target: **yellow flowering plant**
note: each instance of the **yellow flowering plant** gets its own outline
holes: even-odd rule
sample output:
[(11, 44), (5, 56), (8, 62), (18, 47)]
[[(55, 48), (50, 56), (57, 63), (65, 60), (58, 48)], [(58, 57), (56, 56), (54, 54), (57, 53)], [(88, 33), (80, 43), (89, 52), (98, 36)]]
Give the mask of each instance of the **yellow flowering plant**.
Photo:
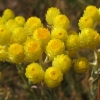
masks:
[[(73, 72), (77, 74), (82, 75), (88, 71), (90, 71), (90, 75), (93, 79), (91, 83), (91, 90), (89, 95), (91, 100), (94, 100), (92, 99), (91, 98), (96, 98), (93, 94), (97, 93), (97, 89), (98, 87), (97, 83), (99, 79), (98, 77), (100, 73), (100, 48), (99, 50), (100, 42), (100, 37), (99, 33), (96, 29), (96, 27), (100, 22), (100, 11), (97, 7), (90, 5), (91, 6), (87, 6), (84, 12), (82, 17), (80, 17), (78, 22), (79, 32), (73, 31), (70, 26), (71, 24), (67, 15), (62, 14), (58, 8), (54, 7), (49, 8), (45, 14), (45, 18), (47, 23), (47, 27), (45, 27), (39, 17), (33, 16), (29, 17), (26, 21), (23, 16), (15, 16), (14, 12), (10, 9), (6, 9), (3, 13), (2, 17), (0, 17), (0, 61), (3, 62), (7, 62), (15, 64), (18, 71), (25, 84), (25, 88), (26, 90), (30, 95), (32, 99), (33, 100), (43, 100), (41, 99), (36, 99), (36, 97), (33, 92), (35, 90), (32, 90), (34, 87), (41, 90), (41, 95), (45, 94), (43, 90), (48, 88), (52, 90), (54, 88), (56, 88), (63, 84), (64, 81), (69, 72)], [(94, 55), (94, 60), (95, 61), (91, 62), (88, 57), (83, 55), (80, 51), (86, 49), (91, 50)], [(59, 100), (57, 99), (52, 99), (55, 100)]]

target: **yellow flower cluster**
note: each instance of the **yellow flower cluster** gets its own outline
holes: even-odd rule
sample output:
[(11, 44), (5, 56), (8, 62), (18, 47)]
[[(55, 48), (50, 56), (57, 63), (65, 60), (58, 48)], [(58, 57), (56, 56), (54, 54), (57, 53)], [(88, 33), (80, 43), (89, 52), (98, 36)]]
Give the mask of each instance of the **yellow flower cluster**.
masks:
[[(79, 19), (79, 23), (78, 23), (80, 31), (79, 34), (75, 31), (70, 29), (70, 22), (67, 16), (63, 14), (61, 14), (60, 10), (55, 7), (52, 7), (48, 9), (46, 15), (45, 15), (47, 23), (49, 27), (44, 27), (43, 23), (41, 21), (39, 17), (33, 16), (29, 17), (27, 20), (22, 16), (15, 16), (14, 12), (10, 9), (6, 9), (3, 13), (3, 14), (0, 18), (0, 61), (7, 61), (11, 63), (16, 63), (14, 64), (23, 63), (28, 64), (25, 71), (25, 74), (29, 81), (33, 83), (34, 84), (36, 84), (40, 82), (44, 82), (48, 87), (52, 88), (58, 86), (62, 82), (63, 78), (63, 76), (70, 68), (73, 65), (74, 70), (79, 73), (83, 73), (87, 71), (89, 67), (89, 62), (86, 58), (77, 56), (77, 53), (79, 49), (84, 48), (92, 49), (92, 50), (96, 49), (99, 45), (100, 41), (100, 37), (99, 33), (95, 30), (96, 25), (99, 23), (100, 19), (100, 13), (99, 9), (94, 6), (91, 5), (85, 8), (83, 16)], [(73, 60), (74, 57), (77, 60)]]

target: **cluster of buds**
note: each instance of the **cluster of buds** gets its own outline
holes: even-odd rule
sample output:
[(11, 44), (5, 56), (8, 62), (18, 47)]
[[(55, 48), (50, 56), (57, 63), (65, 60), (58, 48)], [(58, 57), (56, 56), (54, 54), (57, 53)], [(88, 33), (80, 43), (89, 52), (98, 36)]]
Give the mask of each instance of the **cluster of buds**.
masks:
[(87, 71), (90, 66), (90, 64), (87, 58), (81, 56), (77, 58), (77, 53), (80, 48), (86, 48), (94, 50), (95, 49), (99, 46), (100, 41), (100, 37), (99, 33), (95, 30), (96, 25), (99, 23), (100, 19), (99, 9), (94, 6), (90, 5), (84, 11), (83, 18), (82, 16), (79, 20), (78, 26), (79, 24), (80, 33), (78, 33), (70, 29), (70, 22), (67, 16), (61, 13), (59, 9), (52, 7), (47, 10), (46, 15), (47, 27), (45, 27), (39, 18), (35, 16), (29, 17), (26, 21), (23, 16), (15, 16), (14, 12), (10, 9), (6, 9), (3, 13), (3, 14), (0, 18), (0, 61), (6, 61), (12, 63), (18, 64), (20, 63), (24, 63), (29, 64), (26, 66), (26, 70), (25, 74), (29, 81), (35, 84), (42, 82), (51, 88), (55, 87), (59, 85), (63, 79), (63, 75), (67, 73), (71, 66), (78, 73), (83, 73)]

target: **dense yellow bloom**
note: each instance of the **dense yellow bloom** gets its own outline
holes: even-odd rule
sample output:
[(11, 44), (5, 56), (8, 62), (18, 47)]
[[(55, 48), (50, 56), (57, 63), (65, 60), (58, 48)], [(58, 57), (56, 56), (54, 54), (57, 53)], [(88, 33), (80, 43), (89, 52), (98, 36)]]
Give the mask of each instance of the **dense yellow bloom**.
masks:
[(31, 36), (33, 33), (35, 29), (43, 27), (43, 25), (41, 21), (38, 17), (32, 17), (28, 18), (25, 24), (25, 28), (29, 35)]
[(24, 55), (24, 51), (23, 46), (17, 43), (13, 43), (15, 44), (11, 44), (9, 48), (8, 46), (8, 61), (12, 62), (13, 63), (18, 63), (22, 62), (25, 56)]
[(94, 28), (94, 23), (92, 18), (88, 16), (84, 16), (80, 18), (79, 21), (78, 25), (80, 29), (81, 30), (85, 28)]
[(27, 38), (27, 34), (26, 30), (22, 27), (17, 27), (16, 29), (15, 27), (12, 33), (12, 42), (23, 43), (25, 42)]
[(91, 17), (94, 21), (98, 21), (99, 19), (99, 15), (98, 8), (95, 7), (97, 6), (90, 5), (89, 6), (88, 5), (84, 11), (84, 15), (87, 16)]
[(69, 35), (67, 40), (66, 41), (65, 45), (68, 50), (78, 50), (80, 46), (79, 36), (75, 34), (71, 34), (73, 35)]
[(3, 13), (2, 18), (7, 21), (7, 20), (12, 19), (16, 16), (15, 15), (14, 12), (10, 9), (5, 9)]
[(16, 15), (15, 20), (19, 26), (24, 26), (25, 22), (25, 18), (22, 16), (17, 16)]
[(56, 56), (52, 62), (52, 66), (55, 67), (59, 68), (62, 72), (64, 74), (70, 69), (71, 65), (71, 59), (67, 56), (69, 55), (60, 54), (62, 55), (57, 55), (57, 58)]
[(81, 57), (77, 59), (76, 60), (74, 64), (74, 70), (78, 73), (83, 73), (87, 71), (89, 67), (89, 65), (90, 65), (88, 60), (84, 57)]
[(99, 33), (97, 33), (97, 31), (93, 29), (89, 28), (84, 28), (86, 29), (83, 29), (79, 35), (80, 41), (80, 46), (82, 47), (86, 47), (91, 49), (95, 49), (98, 45), (99, 41)]
[(70, 22), (68, 18), (66, 18), (68, 17), (62, 14), (57, 16), (56, 16), (53, 21), (53, 27), (56, 28), (62, 28), (68, 30), (70, 26)]
[(42, 81), (44, 77), (44, 72), (42, 68), (42, 66), (37, 63), (33, 63), (29, 64), (26, 68), (26, 70), (25, 74), (29, 81), (33, 83), (34, 84), (38, 83)]
[(55, 67), (48, 67), (50, 68), (46, 69), (44, 76), (44, 82), (49, 88), (53, 88), (59, 86), (57, 85), (61, 85), (60, 84), (63, 79), (63, 75), (59, 68)]
[(61, 15), (60, 14), (59, 8), (58, 10), (56, 7), (52, 7), (48, 9), (46, 15), (46, 20), (48, 24), (52, 25), (54, 19), (57, 15)]
[(10, 31), (12, 32), (14, 29), (14, 28), (18, 27), (18, 26), (17, 22), (13, 19), (9, 19), (5, 24), (6, 26), (9, 30)]
[(48, 43), (51, 38), (50, 31), (48, 29), (44, 28), (39, 28), (35, 30), (33, 34), (33, 39), (36, 39), (40, 44), (43, 50), (45, 50), (45, 47)]
[(65, 41), (67, 38), (68, 37), (67, 32), (65, 29), (61, 28), (56, 28), (52, 30), (51, 33), (51, 37), (52, 39), (55, 38), (59, 39), (63, 41)]
[(57, 39), (53, 39), (49, 41), (47, 46), (46, 47), (46, 54), (50, 57), (48, 58), (52, 59), (58, 55), (59, 54), (60, 54), (64, 53), (65, 49), (64, 42), (60, 41), (62, 40)]
[(6, 61), (7, 57), (7, 47), (5, 46), (0, 45), (0, 61)]
[(42, 50), (40, 45), (38, 41), (34, 40), (27, 40), (25, 43), (24, 47), (25, 51), (26, 58), (25, 59), (26, 62), (32, 62), (37, 60), (41, 57), (42, 53)]
[(0, 25), (0, 45), (6, 45), (10, 42), (11, 36), (11, 32), (9, 32), (9, 31), (5, 25)]

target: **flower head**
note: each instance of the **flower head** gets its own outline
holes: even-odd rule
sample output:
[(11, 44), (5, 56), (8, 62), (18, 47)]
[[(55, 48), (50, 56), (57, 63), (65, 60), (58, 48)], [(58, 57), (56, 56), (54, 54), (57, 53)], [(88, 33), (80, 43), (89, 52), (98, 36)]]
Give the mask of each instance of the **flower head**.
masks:
[(44, 77), (44, 72), (42, 68), (42, 66), (37, 63), (33, 63), (29, 64), (26, 68), (26, 70), (25, 74), (29, 81), (33, 83), (34, 84), (38, 83), (42, 81)]
[(50, 57), (48, 58), (52, 59), (58, 55), (59, 54), (60, 54), (64, 53), (65, 49), (64, 42), (60, 41), (62, 40), (57, 39), (53, 39), (49, 41), (47, 46), (46, 47), (46, 54)]
[(57, 15), (61, 15), (60, 14), (59, 8), (58, 10), (56, 7), (52, 7), (48, 9), (46, 15), (46, 20), (48, 23), (48, 24), (52, 25), (54, 19)]
[(22, 16), (17, 16), (16, 15), (15, 20), (19, 26), (24, 26), (25, 22), (25, 18)]
[(8, 46), (8, 61), (12, 62), (13, 63), (18, 63), (22, 62), (25, 56), (24, 54), (24, 50), (23, 46), (17, 43), (13, 43), (15, 44), (11, 44), (9, 48)]
[(33, 39), (37, 40), (41, 45), (42, 49), (45, 50), (45, 47), (48, 43), (51, 38), (50, 31), (48, 29), (44, 28), (39, 28), (35, 30), (33, 34)]
[(36, 30), (38, 28), (43, 27), (43, 25), (40, 19), (39, 18), (34, 16), (35, 17), (32, 17), (28, 18), (25, 24), (25, 28), (29, 35), (31, 36), (35, 29)]
[(89, 67), (89, 62), (85, 57), (81, 57), (77, 59), (76, 60), (74, 64), (74, 70), (78, 73), (83, 73), (87, 71)]
[(41, 57), (42, 53), (42, 50), (40, 45), (39, 42), (38, 42), (35, 40), (27, 40), (25, 43), (24, 47), (25, 51), (25, 57), (26, 55), (25, 60), (25, 61), (30, 62), (36, 61), (37, 60)]
[(51, 37), (52, 39), (55, 38), (59, 39), (63, 41), (65, 41), (67, 38), (68, 37), (67, 32), (65, 29), (61, 28), (56, 28), (52, 30), (51, 33)]
[(48, 87), (53, 88), (59, 86), (57, 85), (61, 85), (60, 84), (63, 79), (63, 75), (59, 68), (55, 67), (48, 67), (50, 68), (46, 69), (44, 76), (44, 82)]
[(94, 27), (94, 23), (92, 18), (88, 16), (84, 16), (80, 18), (79, 21), (78, 25), (79, 25), (80, 30), (84, 29), (85, 28), (93, 28)]
[(62, 14), (61, 14), (57, 16), (56, 16), (53, 21), (53, 27), (56, 28), (62, 28), (66, 30), (68, 30), (70, 25), (70, 22), (68, 18), (66, 18), (68, 17)]
[(3, 13), (3, 14), (2, 18), (6, 20), (6, 21), (10, 19), (13, 19), (15, 16), (14, 12), (10, 9), (5, 9)]
[(7, 45), (10, 41), (11, 37), (11, 33), (7, 28), (5, 25), (0, 25), (0, 45)]
[(55, 67), (59, 68), (62, 72), (63, 73), (65, 74), (70, 68), (71, 64), (71, 60), (67, 55), (61, 54), (62, 55), (57, 55), (57, 58), (56, 56), (52, 62), (52, 66)]
[(68, 50), (78, 50), (80, 46), (79, 36), (75, 34), (71, 34), (73, 35), (69, 35), (67, 40), (66, 41), (65, 45)]
[(14, 28), (14, 29), (12, 33), (12, 42), (21, 43), (21, 44), (25, 42), (27, 38), (27, 34), (26, 30), (22, 27), (18, 27)]
[(98, 45), (99, 41), (99, 34), (97, 33), (98, 32), (93, 29), (89, 28), (84, 28), (86, 29), (83, 29), (79, 35), (80, 41), (80, 46), (82, 47), (86, 47), (91, 49), (95, 49)]
[(89, 6), (88, 5), (84, 11), (84, 15), (87, 16), (91, 17), (94, 21), (98, 21), (99, 19), (99, 15), (98, 8), (95, 7), (97, 6), (90, 5)]

